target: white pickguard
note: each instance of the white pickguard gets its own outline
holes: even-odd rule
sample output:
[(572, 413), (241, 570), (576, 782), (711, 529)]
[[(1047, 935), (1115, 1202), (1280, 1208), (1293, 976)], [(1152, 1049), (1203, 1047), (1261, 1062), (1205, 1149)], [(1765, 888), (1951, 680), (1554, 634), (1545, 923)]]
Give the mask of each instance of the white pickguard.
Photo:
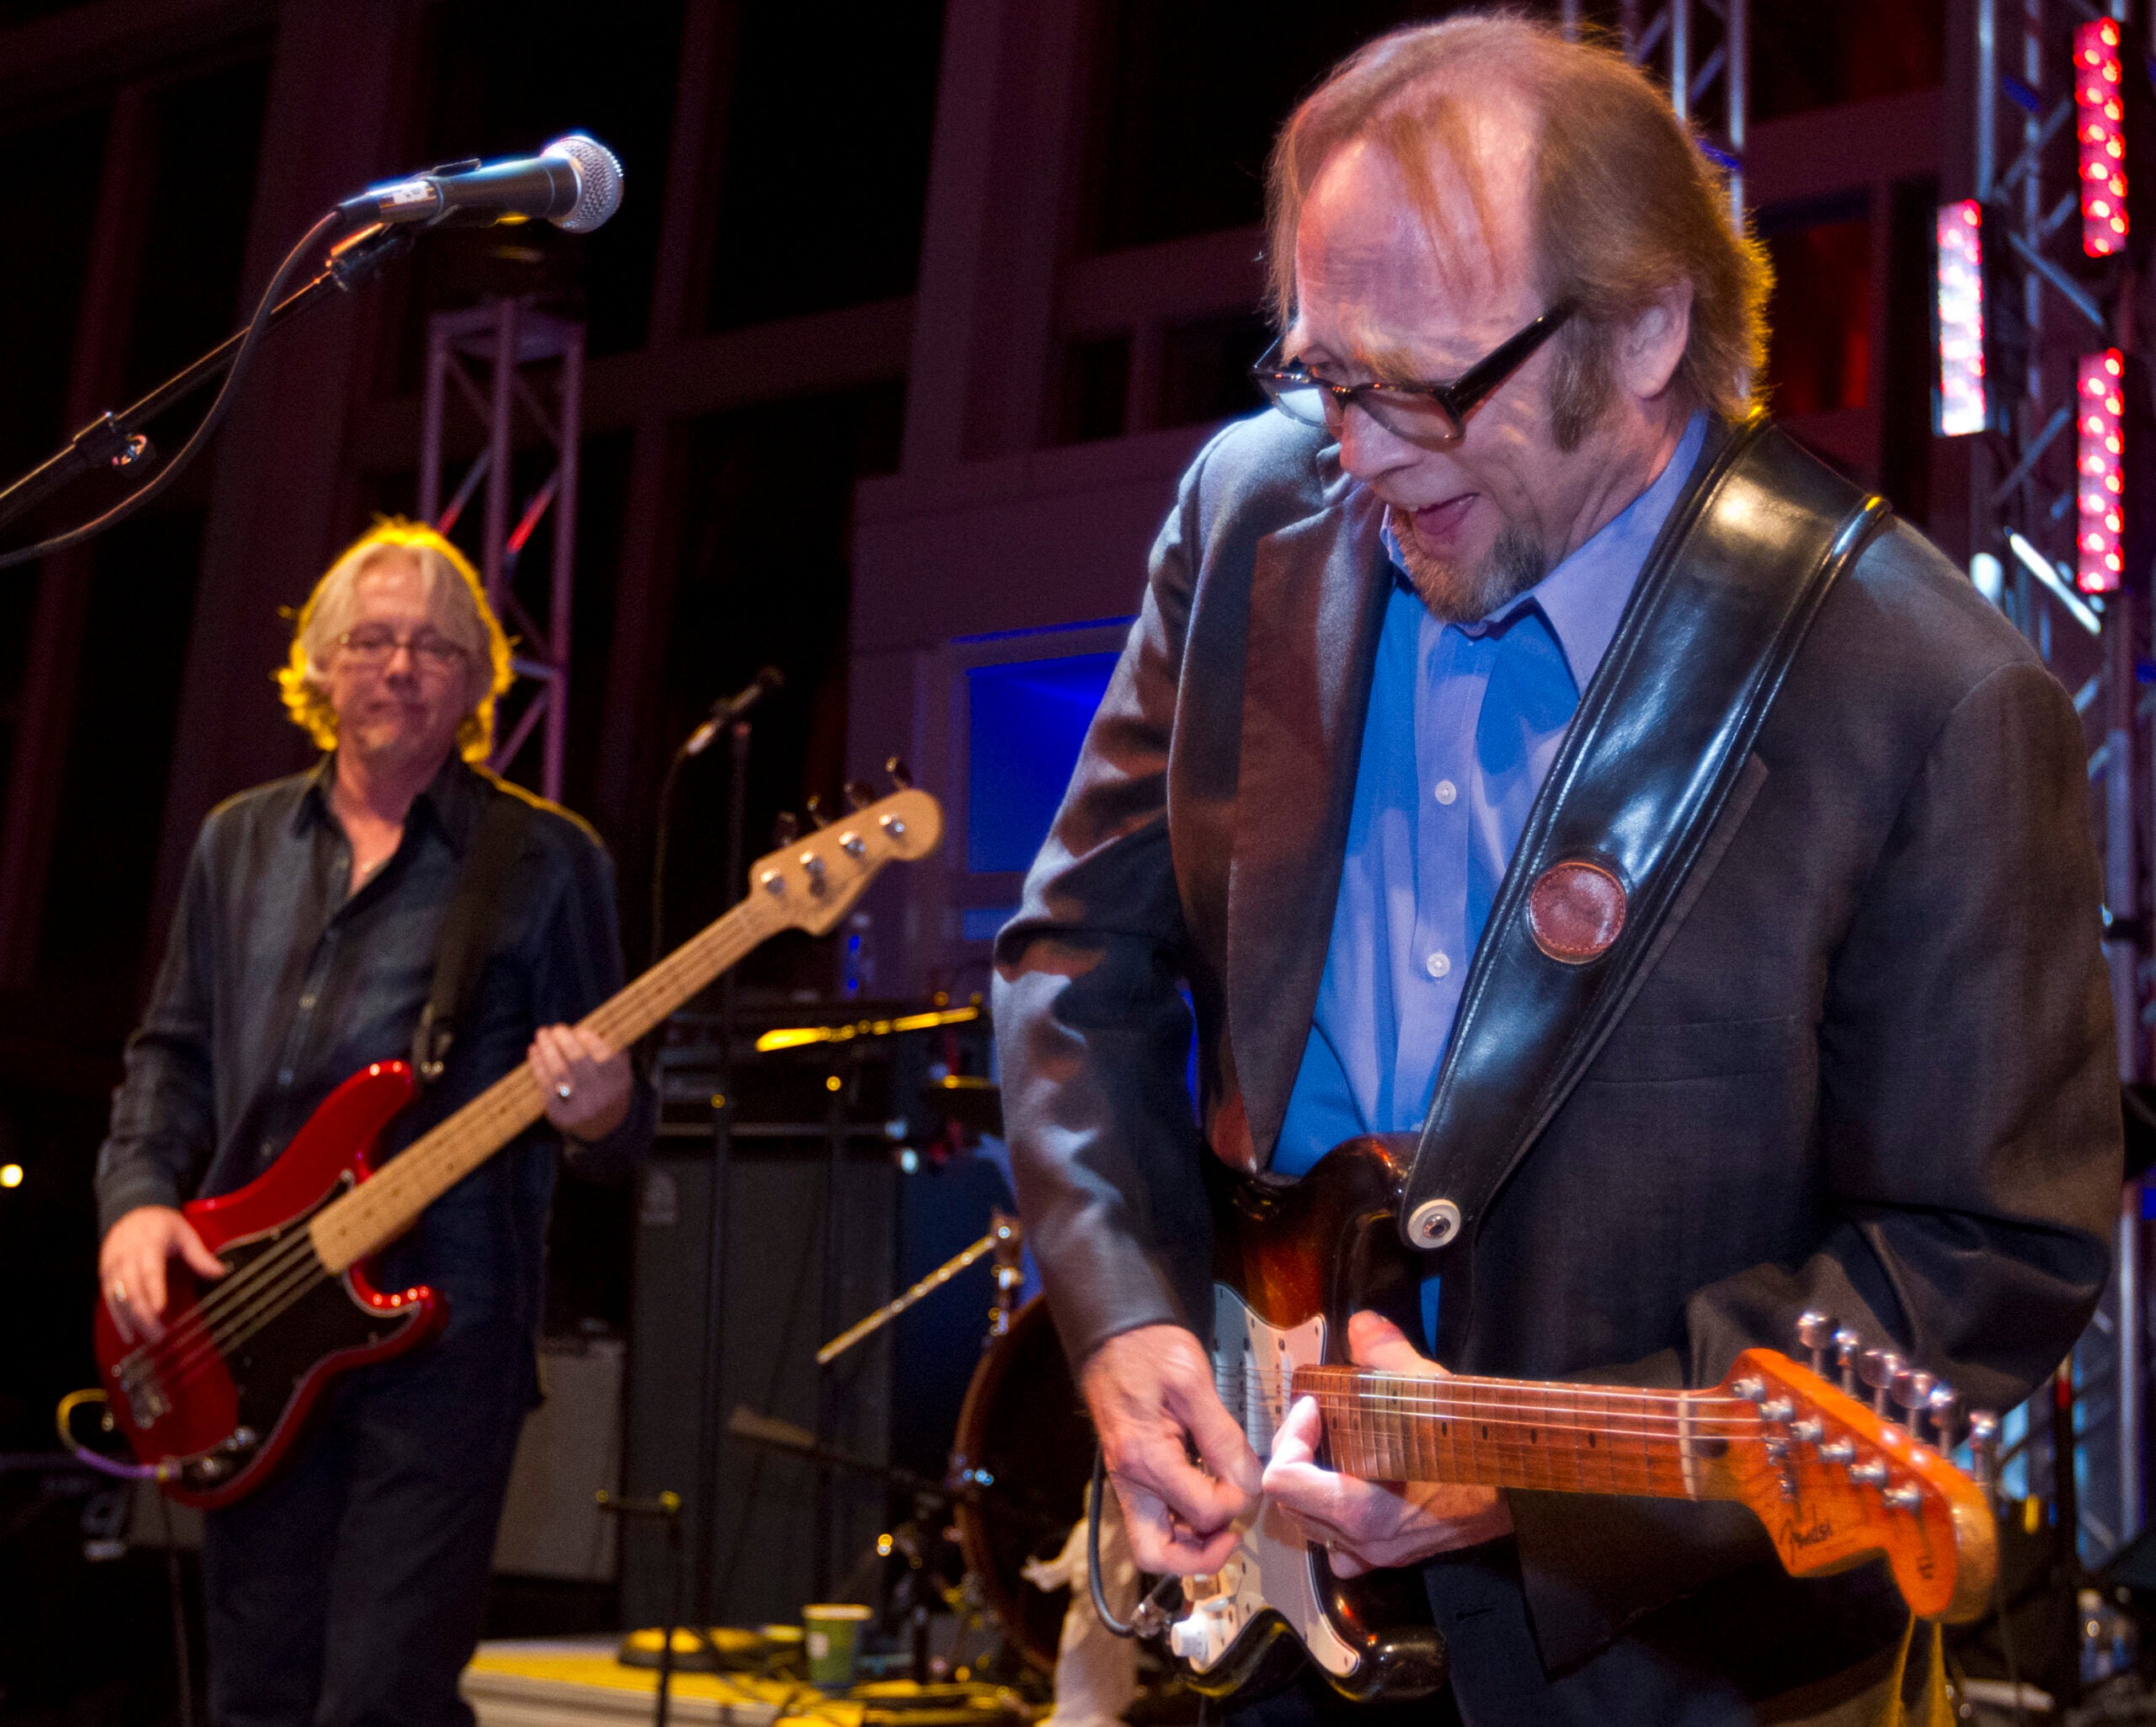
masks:
[[(1256, 1615), (1268, 1607), (1282, 1615), (1319, 1666), (1338, 1678), (1353, 1672), (1359, 1658), (1338, 1635), (1322, 1607), (1315, 1559), (1300, 1532), (1269, 1500), (1241, 1530), (1240, 1546), (1218, 1574), (1187, 1580), (1186, 1593), (1193, 1603), (1169, 1629), (1169, 1650), (1200, 1674), (1215, 1666)], [(1326, 1323), (1320, 1314), (1290, 1330), (1276, 1329), (1252, 1313), (1234, 1291), (1216, 1283), (1213, 1348), (1216, 1388), (1230, 1412), (1237, 1418), (1262, 1462), (1270, 1458), (1275, 1433), (1285, 1414), (1283, 1395), (1294, 1367), (1321, 1363)]]

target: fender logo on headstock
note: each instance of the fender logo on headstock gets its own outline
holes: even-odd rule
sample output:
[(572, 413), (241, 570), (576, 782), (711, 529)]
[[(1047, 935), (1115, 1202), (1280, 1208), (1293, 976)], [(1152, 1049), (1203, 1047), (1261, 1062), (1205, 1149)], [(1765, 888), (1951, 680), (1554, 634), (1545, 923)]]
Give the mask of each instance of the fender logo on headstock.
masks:
[(1809, 1527), (1800, 1528), (1793, 1521), (1785, 1519), (1776, 1539), (1777, 1547), (1796, 1553), (1830, 1540), (1834, 1532), (1832, 1522), (1822, 1520), (1813, 1522)]

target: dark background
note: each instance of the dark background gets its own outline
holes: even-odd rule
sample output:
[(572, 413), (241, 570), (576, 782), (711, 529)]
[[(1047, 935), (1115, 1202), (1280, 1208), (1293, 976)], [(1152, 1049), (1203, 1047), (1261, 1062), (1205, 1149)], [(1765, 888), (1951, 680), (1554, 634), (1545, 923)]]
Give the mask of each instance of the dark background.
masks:
[[(623, 157), (628, 192), (618, 219), (584, 238), (542, 225), (431, 235), (357, 303), (331, 305), (270, 350), (255, 385), (265, 406), (146, 513), (78, 554), (0, 574), (0, 1149), (25, 1175), (0, 1195), (0, 1452), (49, 1452), (56, 1395), (89, 1379), (86, 1319), (94, 1288), (90, 1171), (122, 1041), (139, 1010), (189, 835), (211, 802), (309, 755), (270, 700), (278, 618), (374, 510), (413, 509), (426, 318), (502, 293), (585, 320), (595, 386), (584, 442), (566, 802), (595, 819), (619, 861), (624, 946), (643, 953), (657, 770), (715, 697), (777, 663), (788, 683), (763, 711), (749, 797), (751, 848), (810, 790), (835, 794), (846, 764), (856, 484), (905, 467), (910, 360), (937, 137), (966, 118), (937, 111), (947, 20), (934, 0), (813, 6), (676, 0), (600, 8), (548, 0), (370, 0), (331, 25), (312, 0), (0, 0), (0, 157), (17, 165), (0, 267), (0, 476), (26, 467), (89, 415), (142, 389), (229, 332), (320, 200), (308, 173), (339, 190), (438, 160), (525, 153), (567, 129), (590, 130)], [(1279, 119), (1340, 54), (1379, 29), (1443, 9), (1376, 0), (1062, 0), (1079, 66), (1077, 115), (1051, 219), (1015, 206), (1001, 218), (1076, 275), (1257, 222), (1264, 157)], [(1921, 520), (1928, 509), (1928, 177), (1915, 174), (1881, 205), (1860, 190), (1769, 205), (1757, 214), (1780, 278), (1769, 384), (1774, 403)], [(150, 1721), (170, 1706), (157, 1559), (84, 1564), (75, 1490), (35, 1471), (0, 1476), (0, 1721)], [(1167, 317), (1140, 364), (1137, 325), (1090, 314), (1060, 327), (1038, 417), (1014, 434), (1020, 450), (1106, 442), (1213, 421), (1253, 405), (1243, 370), (1268, 338), (1241, 278), (1202, 311)], [(1812, 0), (1753, 8), (1754, 125), (1932, 88), (1943, 79), (1946, 0)], [(627, 1325), (628, 1200), (569, 1186), (554, 1321)], [(683, 775), (664, 933), (675, 940), (722, 909), (719, 750)], [(743, 971), (753, 999), (829, 987), (829, 946), (775, 942)], [(333, 104), (354, 43), (379, 50), (364, 147)], [(313, 502), (269, 479), (272, 456), (322, 478)], [(44, 520), (67, 521), (112, 494), (88, 486)]]

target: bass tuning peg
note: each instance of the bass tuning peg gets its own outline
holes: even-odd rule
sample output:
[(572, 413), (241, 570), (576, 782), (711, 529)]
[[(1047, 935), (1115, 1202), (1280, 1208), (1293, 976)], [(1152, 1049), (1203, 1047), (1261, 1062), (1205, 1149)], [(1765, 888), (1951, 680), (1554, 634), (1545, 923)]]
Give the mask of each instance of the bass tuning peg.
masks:
[(899, 790), (912, 789), (914, 782), (910, 769), (902, 757), (894, 754), (888, 758), (885, 765), (887, 773)]
[(804, 808), (809, 821), (813, 828), (820, 828), (825, 824), (825, 818), (821, 795), (811, 792), (804, 799)]
[(773, 827), (773, 844), (779, 848), (791, 845), (798, 836), (800, 830), (800, 821), (792, 813), (782, 811), (775, 818)]
[(849, 813), (856, 813), (875, 800), (872, 788), (861, 781), (849, 780), (845, 784), (844, 795), (846, 808)]

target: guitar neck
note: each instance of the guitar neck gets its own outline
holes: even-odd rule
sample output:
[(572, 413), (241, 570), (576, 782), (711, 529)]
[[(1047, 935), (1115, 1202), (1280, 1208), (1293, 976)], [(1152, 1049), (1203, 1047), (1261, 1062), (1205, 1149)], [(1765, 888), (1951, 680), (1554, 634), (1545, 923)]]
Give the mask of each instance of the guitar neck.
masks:
[[(542, 1117), (546, 1102), (542, 1085), (527, 1062), (519, 1066), (396, 1157), (378, 1174), (318, 1213), (309, 1229), (317, 1251), (327, 1268), (335, 1273), (383, 1247), (405, 1230), (428, 1204)], [(779, 907), (752, 895), (579, 1022), (620, 1051), (642, 1037), (771, 934), (791, 925)]]
[(1734, 1497), (1721, 1462), (1731, 1435), (1758, 1424), (1749, 1407), (1717, 1392), (1678, 1392), (1462, 1377), (1428, 1378), (1337, 1367), (1305, 1367), (1294, 1372), (1293, 1394), (1312, 1396), (1320, 1406), (1331, 1466), (1367, 1479), (1433, 1482), (1556, 1491), (1694, 1499)]

